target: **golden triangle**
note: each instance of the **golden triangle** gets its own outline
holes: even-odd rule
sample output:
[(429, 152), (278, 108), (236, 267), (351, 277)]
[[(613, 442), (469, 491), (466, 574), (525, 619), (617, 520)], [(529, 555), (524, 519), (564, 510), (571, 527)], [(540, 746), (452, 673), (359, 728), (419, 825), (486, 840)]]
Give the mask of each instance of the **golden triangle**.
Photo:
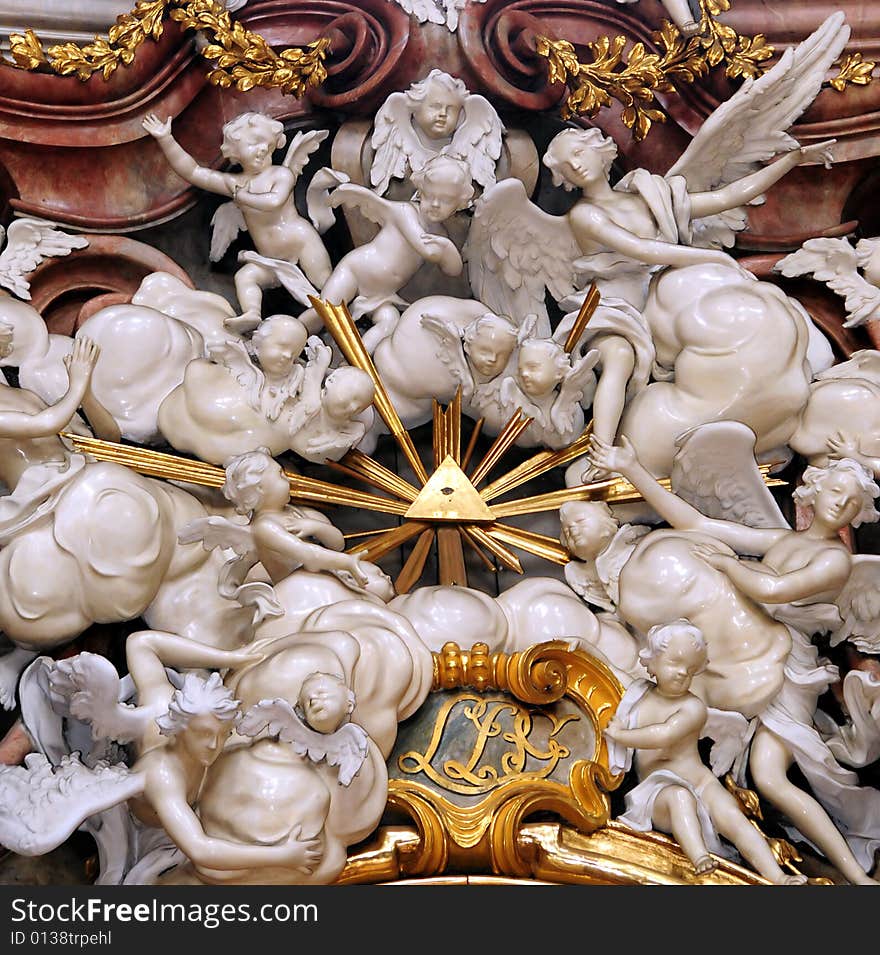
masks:
[(410, 520), (478, 523), (495, 521), (495, 516), (451, 455), (447, 455), (406, 512), (405, 517)]

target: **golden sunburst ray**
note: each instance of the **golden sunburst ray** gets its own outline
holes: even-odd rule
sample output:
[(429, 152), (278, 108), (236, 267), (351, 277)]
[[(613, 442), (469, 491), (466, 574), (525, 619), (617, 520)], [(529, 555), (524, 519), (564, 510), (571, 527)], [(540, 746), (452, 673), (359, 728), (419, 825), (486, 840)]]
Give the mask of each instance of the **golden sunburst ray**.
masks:
[(475, 423), (469, 439), (468, 444), (461, 462), (461, 467), (463, 471), (467, 470), (475, 450), (478, 439), (482, 431), (485, 422), (485, 418), (481, 417)]
[(351, 450), (338, 462), (327, 461), (327, 466), (342, 473), (346, 473), (370, 484), (378, 489), (397, 496), (404, 500), (411, 501), (415, 500), (419, 493), (417, 488), (367, 455), (355, 450)]
[(438, 547), (439, 577), (441, 585), (466, 587), (468, 582), (461, 537), (458, 527), (438, 526), (436, 532)]
[(571, 560), (571, 556), (566, 548), (555, 538), (502, 523), (497, 522), (485, 528), (486, 533), (496, 541), (514, 546), (529, 553), (559, 565), (565, 565)]
[(567, 336), (564, 346), (564, 351), (570, 354), (576, 346), (600, 302), (600, 294), (594, 280), (591, 284), (583, 304), (575, 321)]
[(352, 554), (361, 553), (366, 560), (374, 562), (430, 528), (430, 525), (424, 522), (408, 521), (389, 530), (377, 532), (376, 537), (367, 543), (359, 542), (347, 548), (346, 553)]
[(336, 342), (348, 362), (369, 375), (375, 387), (374, 406), (403, 452), (421, 484), (427, 483), (428, 475), (411, 438), (392, 403), (371, 358), (364, 345), (355, 323), (346, 304), (337, 305), (309, 295), (311, 304)]
[(435, 536), (434, 528), (427, 528), (420, 535), (395, 582), (395, 588), (398, 594), (406, 594), (422, 576)]
[(523, 573), (522, 565), (516, 555), (502, 543), (491, 535), (488, 531), (481, 527), (470, 524), (467, 528), (468, 533), (473, 536), (474, 540), (495, 555), (505, 567), (519, 574)]
[(533, 418), (526, 415), (519, 407), (512, 417), (500, 432), (471, 476), (471, 483), (476, 487), (490, 472), (532, 422)]

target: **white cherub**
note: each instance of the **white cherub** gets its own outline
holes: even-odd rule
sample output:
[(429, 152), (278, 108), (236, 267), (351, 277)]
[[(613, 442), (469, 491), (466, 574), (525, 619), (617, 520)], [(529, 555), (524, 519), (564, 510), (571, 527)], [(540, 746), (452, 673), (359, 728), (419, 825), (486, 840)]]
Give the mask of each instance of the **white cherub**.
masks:
[[(353, 205), (381, 227), (374, 239), (343, 256), (321, 290), (321, 298), (334, 304), (351, 303), (353, 318), (370, 315), (374, 327), (363, 335), (366, 348), (371, 351), (392, 332), (399, 318), (397, 306), (406, 304), (397, 293), (416, 273), (424, 261), (435, 262), (446, 275), (457, 276), (464, 266), (456, 245), (446, 236), (441, 224), (470, 203), (474, 193), (469, 169), (461, 160), (441, 155), (430, 160), (411, 176), (419, 194), (414, 201), (392, 201), (380, 197), (368, 189), (354, 184), (342, 184), (330, 194), (331, 206)], [(311, 309), (299, 316), (313, 331), (317, 315)]]
[(605, 734), (613, 743), (609, 757), (615, 771), (629, 768), (633, 749), (640, 783), (626, 795), (626, 812), (617, 820), (637, 830), (648, 831), (653, 825), (673, 834), (700, 876), (717, 868), (715, 856), (723, 851), (717, 833), (730, 840), (763, 877), (776, 884), (792, 885), (806, 883), (805, 875), (786, 875), (779, 866), (764, 836), (748, 821), (739, 804), (702, 761), (697, 745), (710, 715), (705, 704), (689, 691), (693, 677), (708, 665), (707, 645), (700, 630), (683, 619), (649, 629), (646, 647), (639, 656), (654, 681), (637, 680), (627, 689)]
[[(233, 199), (218, 209), (212, 221), (214, 228), (210, 256), (213, 262), (219, 260), (241, 229), (250, 232), (258, 253), (244, 252), (239, 258), (246, 263), (235, 275), (235, 286), (242, 314), (225, 322), (231, 330), (242, 332), (256, 327), (261, 320), (262, 290), (282, 284), (304, 305), (308, 305), (307, 295), (322, 287), (333, 267), (317, 228), (300, 215), (294, 202), (294, 187), (309, 158), (330, 133), (323, 129), (295, 135), (281, 164), (273, 164), (273, 152), (285, 146), (286, 139), (282, 123), (261, 113), (247, 112), (224, 124), (221, 151), (225, 158), (241, 166), (241, 173), (226, 173), (201, 166), (172, 137), (170, 117), (164, 122), (149, 113), (143, 121), (144, 128), (155, 138), (173, 170), (191, 184)], [(310, 201), (309, 215), (313, 223), (321, 225), (320, 213)], [(341, 181), (327, 170), (321, 180), (326, 187)], [(310, 187), (310, 200), (314, 199), (317, 193)]]
[(569, 445), (582, 433), (585, 423), (582, 400), (592, 389), (596, 380), (592, 370), (598, 357), (597, 351), (590, 351), (583, 357), (572, 362), (571, 357), (557, 342), (549, 339), (527, 338), (518, 348), (515, 376), (507, 377), (501, 385), (500, 400), (503, 407), (513, 413), (518, 407), (534, 420), (520, 440), (523, 446), (545, 445), (556, 450)]
[(371, 143), (375, 153), (370, 174), (371, 184), (381, 196), (387, 192), (392, 179), (406, 179), (437, 155), (446, 154), (461, 157), (469, 167), (473, 180), (485, 188), (496, 182), (496, 164), (501, 154), (503, 126), (497, 112), (483, 96), (470, 93), (462, 81), (438, 69), (433, 69), (424, 80), (413, 84), (407, 91), (392, 93), (377, 113)]

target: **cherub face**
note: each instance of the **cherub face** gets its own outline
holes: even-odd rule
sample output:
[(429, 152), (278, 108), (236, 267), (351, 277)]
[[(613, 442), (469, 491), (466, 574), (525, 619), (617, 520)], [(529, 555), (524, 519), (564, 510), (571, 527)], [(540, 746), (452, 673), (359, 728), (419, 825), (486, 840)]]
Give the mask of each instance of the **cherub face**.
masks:
[(840, 529), (849, 525), (862, 509), (863, 493), (856, 477), (844, 471), (830, 473), (822, 479), (813, 502), (814, 518), (835, 529)]
[(201, 713), (191, 718), (181, 734), (181, 743), (189, 755), (200, 765), (207, 767), (214, 763), (220, 754), (226, 741), (233, 730), (233, 720), (221, 720), (211, 713)]
[(434, 80), (428, 84), (425, 98), (419, 102), (413, 111), (413, 117), (420, 130), (430, 139), (447, 139), (452, 136), (458, 124), (462, 109), (461, 97)]
[(304, 348), (307, 335), (304, 330), (293, 324), (281, 324), (270, 329), (256, 340), (255, 351), (261, 367), (267, 377), (278, 378), (286, 378), (290, 373), (296, 360)]
[(328, 376), (325, 382), (322, 402), (326, 415), (333, 420), (344, 422), (349, 422), (363, 412), (370, 404), (373, 398), (373, 389), (371, 383), (363, 384), (359, 381), (353, 381), (351, 377), (345, 374), (345, 369), (337, 369)]
[(562, 527), (565, 543), (573, 557), (583, 560), (594, 560), (605, 548), (616, 532), (616, 527), (602, 509), (585, 502), (583, 507), (577, 509), (570, 518), (563, 523)]
[(682, 696), (688, 691), (694, 675), (702, 669), (705, 657), (694, 644), (692, 636), (683, 630), (670, 634), (668, 646), (645, 663), (647, 671), (656, 679), (658, 688), (667, 696)]
[(432, 222), (442, 222), (448, 219), (466, 204), (465, 188), (459, 180), (450, 176), (444, 176), (438, 172), (425, 182), (420, 191), (420, 207), (425, 218)]
[(499, 331), (489, 326), (480, 328), (471, 340), (464, 345), (470, 363), (479, 374), (488, 378), (494, 378), (502, 372), (507, 364), (516, 342), (514, 337)]
[(289, 502), (290, 492), (290, 485), (288, 480), (284, 475), (283, 470), (279, 464), (273, 460), (272, 464), (268, 465), (261, 474), (257, 484), (260, 495), (260, 506), (263, 510), (268, 507), (284, 507)]
[(272, 157), (276, 144), (276, 137), (268, 135), (255, 129), (249, 129), (241, 134), (236, 144), (236, 153), (239, 163), (244, 171), (248, 173), (256, 173), (267, 169), (272, 163)]
[(349, 690), (343, 682), (327, 674), (318, 673), (310, 676), (303, 682), (298, 699), (298, 704), (308, 725), (319, 733), (332, 733), (344, 723), (351, 711)]
[(561, 381), (563, 373), (544, 351), (523, 346), (520, 350), (518, 361), (518, 377), (522, 390), (529, 398), (540, 398), (550, 393)]

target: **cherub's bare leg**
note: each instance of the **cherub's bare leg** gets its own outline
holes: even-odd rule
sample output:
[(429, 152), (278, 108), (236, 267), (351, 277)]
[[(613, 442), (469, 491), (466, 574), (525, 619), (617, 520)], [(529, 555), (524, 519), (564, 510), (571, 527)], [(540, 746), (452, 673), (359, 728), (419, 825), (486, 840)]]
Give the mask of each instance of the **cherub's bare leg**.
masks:
[(394, 332), (400, 317), (398, 310), (393, 305), (387, 304), (379, 307), (371, 314), (372, 327), (363, 334), (362, 338), (368, 353), (372, 354), (381, 341), (387, 338)]
[(703, 838), (695, 799), (689, 791), (680, 786), (669, 786), (658, 795), (654, 804), (653, 821), (662, 831), (670, 832), (693, 864), (698, 875), (713, 871), (717, 867), (717, 863), (710, 854)]
[[(347, 304), (358, 294), (359, 282), (347, 263), (344, 257), (333, 271), (330, 277), (321, 289), (321, 298), (332, 304)], [(321, 328), (321, 322), (315, 310), (311, 308), (301, 313), (297, 318), (303, 323), (310, 334), (316, 334)]]
[[(597, 337), (589, 346), (600, 352), (600, 372), (592, 406), (593, 418), (593, 433), (607, 443), (614, 444), (626, 400), (626, 391), (635, 366), (635, 353), (629, 342), (617, 335)], [(587, 467), (579, 476), (579, 483), (600, 480), (607, 476), (606, 472)]]
[(262, 303), (263, 289), (277, 285), (277, 279), (271, 271), (254, 263), (248, 263), (236, 272), (234, 279), (237, 297), (242, 311), (239, 315), (225, 320), (223, 325), (228, 329), (241, 333), (253, 330), (259, 325), (262, 315)]
[(681, 32), (686, 37), (693, 36), (699, 32), (700, 25), (687, 0), (661, 0), (663, 6)]
[(20, 674), (31, 661), (37, 657), (38, 653), (17, 647), (0, 658), (0, 705), (5, 709), (10, 710), (14, 708), (16, 691)]
[(802, 833), (815, 844), (852, 884), (879, 884), (867, 875), (857, 861), (844, 838), (820, 804), (812, 797), (788, 781), (787, 772), (793, 761), (793, 756), (783, 741), (764, 726), (758, 729), (752, 743), (750, 758), (750, 769), (757, 791), (783, 812)]
[(298, 264), (309, 280), (317, 289), (322, 289), (331, 276), (333, 267), (328, 253), (322, 242), (317, 237), (314, 241), (306, 243), (303, 247)]
[(719, 834), (729, 840), (761, 876), (776, 884), (804, 884), (807, 876), (788, 875), (779, 866), (767, 841), (758, 830), (745, 816), (733, 796), (725, 790), (719, 782), (703, 791), (702, 796), (710, 811), (711, 818)]

